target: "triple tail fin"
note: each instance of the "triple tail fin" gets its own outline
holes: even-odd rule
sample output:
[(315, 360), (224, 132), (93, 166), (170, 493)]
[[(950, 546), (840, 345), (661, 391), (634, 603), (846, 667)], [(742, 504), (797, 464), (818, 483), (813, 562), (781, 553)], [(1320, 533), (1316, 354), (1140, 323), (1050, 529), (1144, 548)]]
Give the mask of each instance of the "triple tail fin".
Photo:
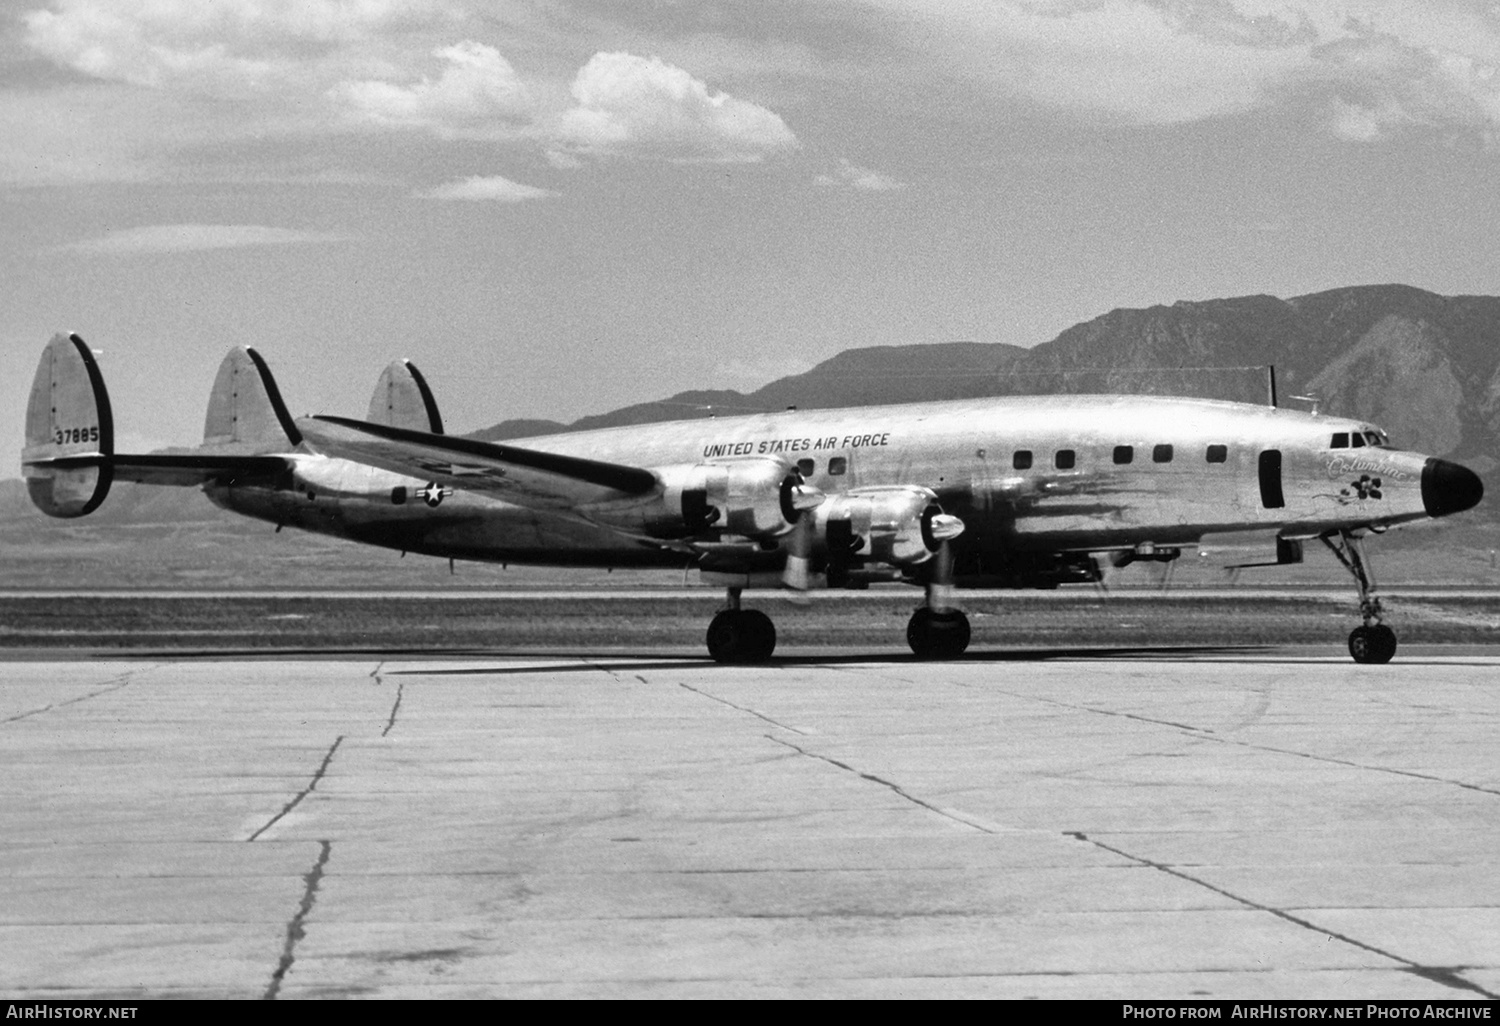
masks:
[(282, 456), (302, 441), (299, 433), (263, 360), (249, 348), (233, 349), (221, 365), (209, 406), (203, 448), (184, 454), (116, 454), (111, 406), (96, 355), (78, 335), (57, 335), (44, 348), (29, 397), (22, 465), (32, 503), (48, 515), (61, 518), (81, 517), (100, 507), (116, 480), (175, 486), (273, 482), (284, 476), (289, 464)]
[(230, 350), (220, 364), (208, 404), (201, 452), (228, 455), (253, 455), (287, 452), (301, 443), (301, 434), (288, 411), (266, 362), (253, 348), (240, 346)]
[(443, 423), (434, 397), (424, 377), (410, 360), (401, 359), (392, 362), (383, 371), (377, 383), (366, 418), (367, 422), (435, 434), (444, 434)]
[(112, 457), (114, 437), (111, 405), (95, 355), (78, 334), (58, 334), (45, 346), (34, 380), (27, 408), (25, 442), (22, 454), (23, 471), (32, 503), (50, 516), (66, 518), (83, 516), (99, 507), (107, 495), (113, 479)]

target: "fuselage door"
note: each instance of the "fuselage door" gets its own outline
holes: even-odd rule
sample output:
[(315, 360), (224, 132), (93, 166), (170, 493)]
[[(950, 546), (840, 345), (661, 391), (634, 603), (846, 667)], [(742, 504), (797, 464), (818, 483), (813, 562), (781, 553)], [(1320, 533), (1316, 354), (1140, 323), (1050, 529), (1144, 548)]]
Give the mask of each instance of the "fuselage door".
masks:
[(1282, 452), (1278, 449), (1268, 449), (1260, 452), (1258, 464), (1259, 484), (1262, 506), (1267, 509), (1279, 509), (1285, 507), (1282, 479)]

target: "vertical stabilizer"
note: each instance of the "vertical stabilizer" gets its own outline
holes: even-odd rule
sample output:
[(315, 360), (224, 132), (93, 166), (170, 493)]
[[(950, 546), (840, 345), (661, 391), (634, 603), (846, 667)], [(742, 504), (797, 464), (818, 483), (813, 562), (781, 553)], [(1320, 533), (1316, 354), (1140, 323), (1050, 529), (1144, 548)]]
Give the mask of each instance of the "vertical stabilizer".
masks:
[(405, 359), (394, 361), (384, 369), (377, 383), (365, 420), (373, 423), (435, 434), (444, 434), (442, 420), (432, 393), (425, 379), (415, 365)]
[(27, 408), (25, 443), (22, 454), (23, 471), (32, 502), (46, 514), (57, 517), (79, 517), (93, 511), (104, 501), (112, 481), (113, 427), (111, 405), (95, 355), (78, 335), (58, 335), (45, 347), (33, 383)]
[(209, 401), (205, 424), (203, 449), (217, 453), (250, 455), (286, 452), (300, 444), (301, 435), (287, 409), (274, 379), (263, 358), (254, 350), (247, 347), (236, 347), (227, 354), (219, 368)]

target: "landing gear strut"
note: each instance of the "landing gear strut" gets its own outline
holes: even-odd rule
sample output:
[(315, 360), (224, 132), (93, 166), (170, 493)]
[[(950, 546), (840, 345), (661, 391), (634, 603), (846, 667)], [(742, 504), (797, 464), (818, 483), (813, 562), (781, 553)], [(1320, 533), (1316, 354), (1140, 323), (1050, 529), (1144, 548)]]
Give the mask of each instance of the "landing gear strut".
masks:
[(759, 610), (748, 610), (740, 608), (741, 589), (729, 588), (727, 599), (727, 605), (714, 616), (707, 630), (706, 643), (711, 658), (720, 663), (747, 663), (762, 662), (770, 658), (776, 643), (775, 627), (769, 617)]
[(908, 624), (907, 641), (918, 658), (933, 660), (957, 658), (966, 650), (971, 636), (970, 625), (964, 613), (953, 606), (953, 560), (950, 544), (943, 542), (934, 556), (926, 586), (926, 603), (914, 612)]
[(1390, 661), (1397, 649), (1397, 640), (1394, 631), (1382, 622), (1383, 611), (1374, 580), (1363, 553), (1361, 539), (1350, 532), (1342, 531), (1321, 536), (1322, 540), (1355, 579), (1360, 595), (1360, 611), (1363, 623), (1352, 631), (1348, 640), (1349, 651), (1355, 662), (1362, 664), (1384, 664)]

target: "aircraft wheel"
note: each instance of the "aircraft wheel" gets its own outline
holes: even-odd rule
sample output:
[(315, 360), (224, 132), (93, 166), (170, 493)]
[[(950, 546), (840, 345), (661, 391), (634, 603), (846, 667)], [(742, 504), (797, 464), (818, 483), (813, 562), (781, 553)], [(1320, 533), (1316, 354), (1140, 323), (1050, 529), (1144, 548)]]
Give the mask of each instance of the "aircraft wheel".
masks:
[(769, 658), (774, 650), (776, 639), (774, 625), (767, 615), (757, 610), (724, 610), (716, 614), (709, 626), (706, 639), (709, 655), (718, 663), (749, 663), (763, 661)]
[(1394, 631), (1383, 623), (1370, 626), (1361, 626), (1354, 629), (1349, 636), (1348, 644), (1351, 655), (1356, 663), (1365, 664), (1384, 664), (1391, 660), (1397, 650), (1397, 641)]
[(969, 623), (964, 613), (958, 610), (950, 610), (939, 613), (927, 607), (916, 609), (909, 622), (907, 636), (909, 645), (918, 658), (935, 660), (956, 658), (964, 653), (970, 640), (971, 633)]
[(748, 630), (750, 653), (746, 661), (763, 661), (770, 658), (776, 646), (776, 633), (773, 622), (768, 615), (759, 610), (741, 610), (742, 619)]

